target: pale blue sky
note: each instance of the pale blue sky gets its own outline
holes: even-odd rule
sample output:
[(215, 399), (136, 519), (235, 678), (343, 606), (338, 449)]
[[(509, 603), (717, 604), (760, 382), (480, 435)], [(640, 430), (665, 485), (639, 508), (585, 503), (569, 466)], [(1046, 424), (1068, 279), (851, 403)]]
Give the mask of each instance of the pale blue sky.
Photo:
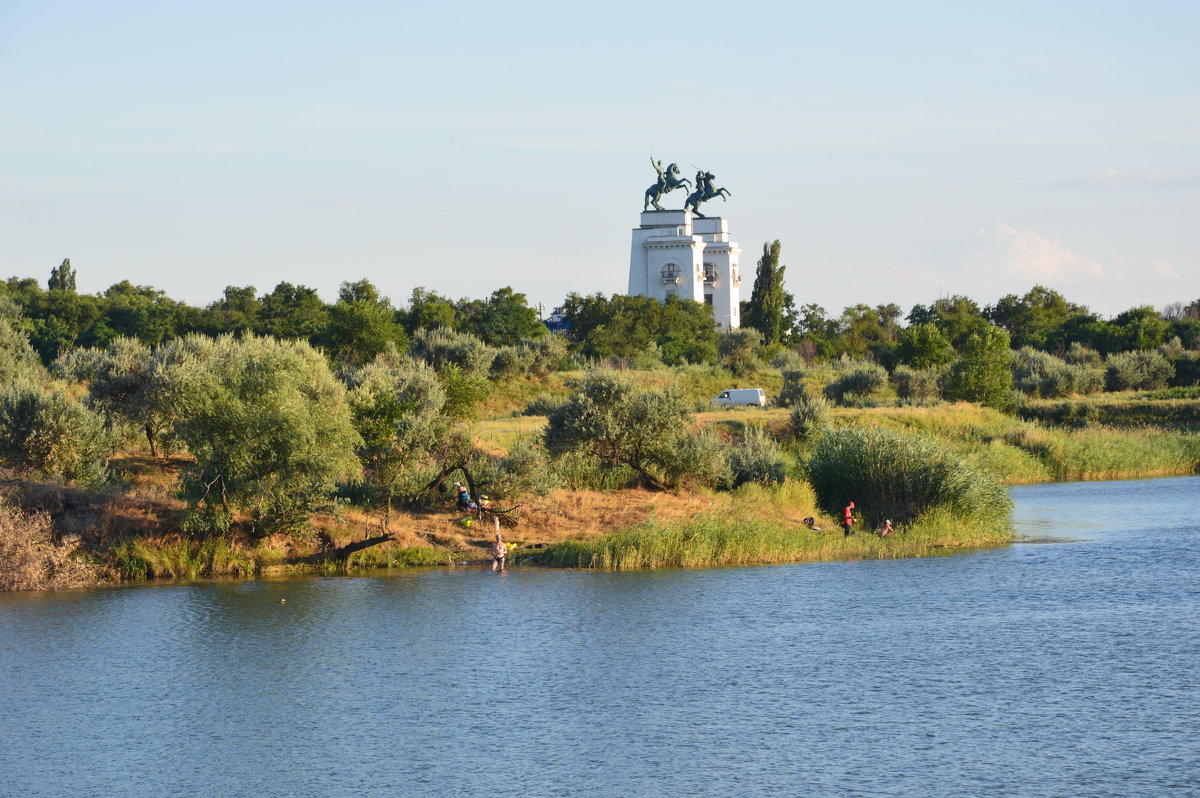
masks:
[(229, 283), (268, 290), (282, 280), (312, 285), (331, 300), (340, 281), (368, 277), (400, 305), (417, 284), (454, 296), (481, 296), (506, 283), (551, 306), (569, 292), (624, 291), (631, 233), (652, 177), (648, 155), (712, 170), (734, 196), (704, 208), (728, 217), (748, 276), (765, 240), (781, 238), (791, 292), (836, 312), (851, 302), (912, 304), (959, 292), (984, 303), (1042, 282), (1103, 313), (1200, 298), (1200, 3), (590, 3), (399, 4), (380, 2), (71, 2), (0, 0), (0, 274), (45, 277), (62, 258), (71, 257), (85, 292), (128, 278), (200, 305), (214, 300)]

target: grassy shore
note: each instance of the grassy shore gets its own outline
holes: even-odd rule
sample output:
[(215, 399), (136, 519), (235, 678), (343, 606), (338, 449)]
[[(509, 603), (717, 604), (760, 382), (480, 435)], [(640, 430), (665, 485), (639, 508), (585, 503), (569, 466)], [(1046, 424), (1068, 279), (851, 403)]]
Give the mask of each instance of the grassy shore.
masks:
[(959, 550), (995, 547), (1012, 542), (1014, 535), (1005, 523), (991, 527), (965, 526), (943, 512), (923, 516), (919, 521), (898, 527), (894, 533), (882, 539), (867, 529), (845, 538), (840, 527), (829, 525), (816, 532), (800, 526), (777, 523), (749, 523), (711, 514), (680, 524), (649, 523), (588, 540), (562, 542), (527, 558), (533, 564), (554, 567), (617, 570), (735, 566), (776, 563), (919, 557)]

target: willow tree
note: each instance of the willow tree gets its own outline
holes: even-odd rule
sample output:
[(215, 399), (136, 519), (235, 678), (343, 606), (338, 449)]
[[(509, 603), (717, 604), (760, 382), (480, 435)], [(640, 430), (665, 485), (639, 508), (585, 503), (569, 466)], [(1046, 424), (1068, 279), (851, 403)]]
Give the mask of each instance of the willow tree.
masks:
[(188, 528), (227, 530), (236, 510), (244, 513), (257, 532), (297, 531), (306, 524), (312, 512), (330, 499), (337, 483), (357, 477), (361, 469), (354, 449), (361, 441), (353, 426), (344, 387), (333, 376), (324, 357), (305, 342), (277, 340), (250, 335), (237, 339), (227, 334), (211, 342), (211, 350), (190, 357), (185, 353), (167, 367), (173, 404), (180, 416), (175, 432), (196, 460), (183, 479), (182, 492), (189, 502)]
[(442, 449), (451, 431), (450, 419), (442, 412), (446, 402), (446, 395), (436, 372), (423, 363), (401, 358), (390, 366), (381, 360), (353, 373), (349, 400), (354, 425), (362, 439), (358, 452), (367, 478), (378, 494), (383, 506), (383, 529), (388, 531), (394, 497), (402, 493), (412, 495), (417, 481), (426, 482), (421, 477), (428, 472), (431, 458)]

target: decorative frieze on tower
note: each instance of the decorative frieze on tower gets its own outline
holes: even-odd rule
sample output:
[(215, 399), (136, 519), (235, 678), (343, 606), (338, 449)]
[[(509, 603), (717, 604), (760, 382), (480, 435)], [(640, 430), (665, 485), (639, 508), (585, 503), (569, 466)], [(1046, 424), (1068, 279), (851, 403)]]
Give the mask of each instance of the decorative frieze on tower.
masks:
[(738, 262), (740, 247), (730, 240), (727, 220), (720, 217), (697, 217), (689, 210), (652, 210), (641, 213), (640, 227), (633, 229), (629, 277), (629, 294), (649, 296), (662, 301), (671, 295), (711, 305), (716, 326), (723, 331), (740, 327), (739, 309), (741, 280)]

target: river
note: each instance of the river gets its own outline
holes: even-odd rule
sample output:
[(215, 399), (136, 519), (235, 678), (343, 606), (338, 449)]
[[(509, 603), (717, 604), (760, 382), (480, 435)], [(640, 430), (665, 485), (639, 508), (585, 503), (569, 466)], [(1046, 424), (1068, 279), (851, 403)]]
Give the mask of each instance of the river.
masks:
[(1017, 530), (1033, 536), (1074, 539), (923, 559), (614, 574), (514, 568), (502, 576), (481, 569), (419, 570), (386, 577), (207, 583), (0, 595), (0, 796), (323, 796), (893, 796), (1179, 796), (1200, 794), (1200, 477), (1027, 486), (1013, 489)]

